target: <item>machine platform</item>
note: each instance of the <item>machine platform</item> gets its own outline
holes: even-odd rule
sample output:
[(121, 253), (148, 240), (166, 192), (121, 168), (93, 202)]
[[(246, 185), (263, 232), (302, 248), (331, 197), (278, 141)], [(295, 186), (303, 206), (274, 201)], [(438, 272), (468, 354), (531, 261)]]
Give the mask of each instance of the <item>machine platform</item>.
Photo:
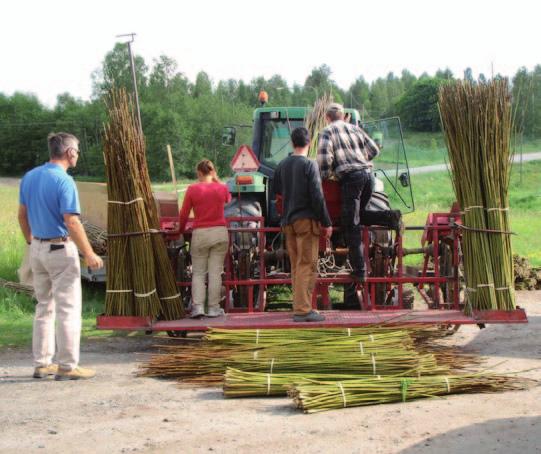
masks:
[(376, 325), (440, 325), (480, 324), (493, 323), (527, 323), (527, 317), (524, 309), (518, 308), (513, 311), (477, 311), (471, 317), (458, 310), (394, 310), (362, 311), (322, 311), (326, 318), (325, 322), (317, 323), (312, 322), (302, 323), (293, 322), (291, 312), (237, 313), (230, 313), (217, 318), (185, 319), (170, 321), (152, 321), (149, 317), (103, 316), (97, 316), (97, 328), (106, 330), (183, 331), (205, 331), (210, 328), (233, 329), (281, 329), (290, 328), (294, 329), (311, 328), (348, 328)]

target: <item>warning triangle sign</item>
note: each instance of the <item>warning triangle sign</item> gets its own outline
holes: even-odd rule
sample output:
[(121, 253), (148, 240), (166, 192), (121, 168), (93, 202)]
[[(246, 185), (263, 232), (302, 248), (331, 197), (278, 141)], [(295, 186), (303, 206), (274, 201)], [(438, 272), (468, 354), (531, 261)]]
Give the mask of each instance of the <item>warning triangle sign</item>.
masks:
[(251, 148), (247, 145), (241, 145), (234, 156), (231, 162), (231, 167), (234, 172), (246, 172), (257, 171), (260, 165), (259, 161), (254, 153)]

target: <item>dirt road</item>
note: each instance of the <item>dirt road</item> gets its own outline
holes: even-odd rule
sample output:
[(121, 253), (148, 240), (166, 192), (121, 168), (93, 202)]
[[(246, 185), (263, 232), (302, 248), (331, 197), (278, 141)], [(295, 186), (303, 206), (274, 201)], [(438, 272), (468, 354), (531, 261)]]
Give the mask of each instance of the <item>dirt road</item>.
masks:
[[(467, 395), (389, 405), (347, 409), (312, 415), (299, 414), (286, 398), (225, 400), (218, 389), (180, 389), (170, 381), (134, 377), (140, 355), (150, 352), (153, 339), (125, 337), (88, 341), (83, 345), (83, 363), (96, 368), (99, 374), (94, 380), (83, 382), (60, 382), (31, 379), (30, 352), (26, 350), (0, 351), (0, 453), (124, 453), (129, 452), (230, 453), (396, 453), (530, 453), (541, 452), (541, 386), (528, 391), (488, 395)], [(529, 325), (491, 326), (481, 331), (476, 327), (463, 327), (447, 341), (452, 344), (462, 345), (489, 357), (488, 365), (497, 365), (498, 370), (523, 370), (541, 367), (541, 292), (520, 292), (519, 303), (529, 311)], [(522, 375), (541, 379), (541, 370), (533, 370)]]

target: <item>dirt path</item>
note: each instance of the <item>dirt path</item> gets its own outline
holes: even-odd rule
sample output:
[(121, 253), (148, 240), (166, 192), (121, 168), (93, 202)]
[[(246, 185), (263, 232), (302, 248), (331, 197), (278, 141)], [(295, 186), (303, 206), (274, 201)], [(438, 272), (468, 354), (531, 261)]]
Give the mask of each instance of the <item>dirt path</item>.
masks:
[[(169, 381), (134, 377), (138, 359), (151, 350), (153, 339), (125, 337), (86, 341), (82, 357), (85, 364), (95, 367), (99, 374), (94, 380), (83, 382), (60, 382), (31, 379), (30, 352), (26, 350), (0, 351), (0, 452), (103, 453), (147, 452), (210, 453), (389, 453), (530, 453), (541, 452), (541, 386), (528, 391), (488, 395), (459, 395), (441, 399), (341, 410), (312, 415), (299, 414), (285, 398), (224, 400), (219, 389), (180, 389)], [(491, 365), (506, 361), (497, 370), (522, 370), (541, 367), (541, 292), (520, 292), (519, 303), (529, 311), (529, 325), (490, 326), (483, 330), (473, 327), (462, 327), (449, 341), (488, 356)], [(523, 374), (541, 380), (541, 369)]]

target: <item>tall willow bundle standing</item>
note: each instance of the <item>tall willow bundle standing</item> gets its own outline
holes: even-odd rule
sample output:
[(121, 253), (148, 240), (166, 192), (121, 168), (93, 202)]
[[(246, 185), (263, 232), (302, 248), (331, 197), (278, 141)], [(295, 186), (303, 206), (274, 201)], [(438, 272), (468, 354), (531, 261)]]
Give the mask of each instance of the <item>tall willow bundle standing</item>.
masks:
[(495, 309), (510, 310), (515, 308), (513, 285), (513, 264), (509, 225), (509, 204), (508, 191), (511, 166), (510, 139), (512, 126), (510, 93), (507, 80), (494, 80), (487, 83), (472, 83), (459, 81), (441, 86), (439, 94), (439, 107), (447, 145), (453, 185), (458, 200), (464, 212), (463, 221), (463, 239), (464, 271), (467, 289), (466, 311)]
[(308, 130), (310, 134), (311, 140), (308, 154), (308, 158), (315, 159), (317, 155), (318, 139), (319, 132), (326, 126), (325, 118), (327, 107), (334, 101), (331, 93), (324, 93), (323, 96), (315, 101), (312, 111), (310, 112), (305, 120), (305, 126)]
[[(113, 90), (108, 100), (109, 122), (105, 127), (104, 142), (104, 155), (106, 166), (108, 197), (108, 246), (109, 258), (107, 272), (106, 315), (131, 315), (156, 317), (161, 314), (165, 317), (179, 314), (183, 311), (176, 290), (172, 291), (166, 286), (157, 284), (156, 276), (168, 273), (174, 278), (169, 262), (163, 267), (162, 254), (158, 252), (155, 264), (155, 245), (160, 243), (151, 238), (159, 234), (155, 220), (149, 218), (147, 204), (146, 188), (151, 187), (146, 167), (144, 138), (134, 115), (132, 104), (124, 90)], [(162, 312), (160, 297), (167, 298), (167, 309)], [(170, 310), (176, 304), (177, 310)]]
[(436, 376), (412, 377), (368, 377), (360, 379), (343, 381), (317, 381), (301, 380), (290, 388), (288, 393), (293, 399), (295, 405), (306, 413), (311, 413), (334, 409), (397, 402), (403, 402), (415, 399), (462, 393), (487, 393), (526, 389), (536, 383), (532, 380), (512, 376), (485, 372), (475, 374)]

